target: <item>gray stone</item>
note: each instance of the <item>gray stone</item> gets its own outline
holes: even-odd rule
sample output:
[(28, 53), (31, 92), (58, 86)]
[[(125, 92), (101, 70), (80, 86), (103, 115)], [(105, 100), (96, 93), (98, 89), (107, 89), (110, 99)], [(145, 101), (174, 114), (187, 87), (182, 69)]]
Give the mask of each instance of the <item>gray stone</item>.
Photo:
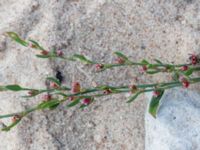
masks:
[[(147, 111), (145, 118), (146, 137), (145, 150), (199, 150), (200, 148), (200, 116), (200, 97), (199, 93), (191, 91), (185, 89), (173, 88), (175, 89), (168, 90), (163, 96), (161, 100), (161, 105), (157, 115), (157, 119), (153, 118)], [(149, 97), (150, 99), (150, 94)]]

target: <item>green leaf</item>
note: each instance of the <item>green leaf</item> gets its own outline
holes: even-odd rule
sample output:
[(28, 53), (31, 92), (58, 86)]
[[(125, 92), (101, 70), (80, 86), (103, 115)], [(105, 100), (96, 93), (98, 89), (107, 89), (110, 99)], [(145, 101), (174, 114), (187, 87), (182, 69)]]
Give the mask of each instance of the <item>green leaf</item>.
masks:
[(17, 120), (10, 125), (0, 130), (5, 131), (10, 131), (11, 129), (12, 128), (16, 126), (21, 120), (22, 119)]
[(60, 81), (56, 78), (52, 77), (47, 77), (46, 79), (55, 83), (60, 86), (61, 86), (61, 85)]
[(41, 104), (38, 105), (38, 109), (43, 109), (57, 107), (60, 103), (60, 101), (58, 100), (49, 100), (51, 101), (46, 101), (41, 103)]
[(22, 45), (27, 47), (28, 45), (28, 43), (20, 38), (16, 33), (12, 32), (7, 32), (8, 36), (13, 40)]
[(175, 81), (179, 81), (179, 75), (180, 77), (179, 73), (176, 72), (172, 74), (172, 79)]
[(150, 63), (146, 60), (144, 58), (141, 62), (142, 64), (147, 65)]
[(149, 74), (155, 74), (161, 72), (157, 70), (147, 70), (146, 73)]
[(189, 76), (193, 73), (193, 69), (191, 69), (193, 68), (189, 69), (185, 72), (184, 73), (185, 76)]
[(50, 58), (52, 56), (46, 55), (36, 55), (36, 57), (41, 58)]
[(155, 119), (160, 105), (160, 100), (162, 97), (164, 93), (164, 90), (159, 90), (158, 92), (160, 93), (157, 97), (153, 96), (150, 102), (149, 107), (149, 112)]
[(85, 57), (85, 56), (77, 54), (75, 54), (71, 57), (73, 58), (87, 64), (92, 64), (93, 62)]
[(66, 106), (68, 107), (72, 107), (76, 105), (80, 102), (80, 98), (73, 100), (73, 102), (71, 102), (71, 103)]
[(153, 60), (159, 64), (163, 64), (160, 60), (156, 59)]
[(31, 39), (28, 40), (33, 44), (33, 46), (37, 49), (42, 50), (46, 50), (41, 46), (39, 44), (39, 43)]
[(0, 119), (5, 118), (13, 117), (13, 116), (17, 114), (18, 113), (14, 113), (12, 114), (0, 115)]
[(113, 53), (124, 60), (128, 60), (128, 57), (126, 56), (122, 53), (118, 51), (117, 51)]
[(4, 87), (7, 88), (5, 89), (12, 91), (20, 91), (24, 89), (18, 85), (8, 85)]
[(138, 91), (137, 93), (130, 97), (128, 101), (126, 102), (129, 103), (130, 103), (134, 101), (139, 95), (143, 93), (142, 91)]

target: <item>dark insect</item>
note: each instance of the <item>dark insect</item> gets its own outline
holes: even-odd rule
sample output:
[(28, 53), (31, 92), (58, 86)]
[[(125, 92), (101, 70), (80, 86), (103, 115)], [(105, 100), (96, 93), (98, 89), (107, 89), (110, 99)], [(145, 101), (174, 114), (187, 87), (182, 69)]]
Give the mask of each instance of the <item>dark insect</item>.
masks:
[(61, 84), (63, 82), (64, 78), (61, 72), (59, 71), (56, 72), (56, 77), (60, 82)]

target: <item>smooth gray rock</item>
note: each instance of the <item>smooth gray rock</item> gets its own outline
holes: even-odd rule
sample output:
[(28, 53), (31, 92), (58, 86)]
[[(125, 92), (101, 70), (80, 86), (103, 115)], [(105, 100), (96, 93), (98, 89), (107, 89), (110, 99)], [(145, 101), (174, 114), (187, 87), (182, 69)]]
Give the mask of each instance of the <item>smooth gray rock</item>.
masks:
[[(178, 88), (176, 88), (167, 91), (163, 96), (161, 100), (161, 105), (157, 115), (157, 119), (153, 118), (147, 111), (145, 119), (146, 123), (145, 125), (146, 131), (146, 137), (145, 150), (199, 150), (200, 148), (200, 110), (200, 95), (196, 92)], [(150, 100), (151, 95), (148, 95)]]

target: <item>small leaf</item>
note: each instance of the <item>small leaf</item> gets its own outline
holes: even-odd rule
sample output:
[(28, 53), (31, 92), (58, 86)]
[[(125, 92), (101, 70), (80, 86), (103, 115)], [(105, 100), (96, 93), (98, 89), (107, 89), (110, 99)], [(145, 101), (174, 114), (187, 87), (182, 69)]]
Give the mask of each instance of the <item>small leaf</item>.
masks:
[(44, 50), (44, 48), (43, 47), (39, 45), (39, 43), (31, 39), (28, 40), (31, 42), (32, 42), (33, 46), (36, 48), (40, 50)]
[(189, 69), (185, 72), (184, 71), (184, 75), (189, 76), (193, 73), (193, 69), (191, 69), (193, 68)]
[(139, 95), (143, 93), (143, 91), (138, 91), (137, 93), (130, 97), (128, 101), (126, 102), (129, 103), (130, 103), (134, 101)]
[(51, 101), (46, 101), (41, 103), (41, 104), (38, 105), (38, 109), (42, 109), (51, 108), (59, 105), (60, 103), (60, 101), (58, 100), (49, 100)]
[(72, 58), (73, 58), (87, 64), (92, 64), (93, 62), (85, 57), (85, 56), (77, 54), (74, 54)]
[(149, 112), (155, 119), (156, 117), (156, 115), (158, 111), (160, 104), (160, 100), (162, 97), (164, 93), (164, 90), (160, 90), (157, 92), (161, 93), (159, 95), (155, 97), (156, 96), (153, 96), (150, 102), (149, 107)]
[(160, 60), (156, 59), (153, 60), (159, 64), (163, 64)]
[(126, 56), (122, 53), (118, 51), (117, 51), (113, 53), (124, 60), (128, 60), (128, 57)]
[(15, 115), (19, 113), (14, 113), (12, 114), (0, 115), (0, 119), (5, 118), (7, 118), (15, 116)]
[(46, 79), (55, 83), (60, 86), (61, 85), (60, 81), (56, 78), (52, 77), (47, 77)]
[(8, 90), (15, 91), (20, 91), (24, 89), (18, 85), (8, 85), (4, 87)]
[(179, 74), (176, 72), (172, 74), (172, 79), (175, 81), (179, 81)]
[(147, 65), (150, 63), (146, 60), (144, 58), (141, 62), (142, 64)]
[(21, 120), (22, 119), (17, 120), (10, 125), (0, 130), (5, 131), (10, 131), (11, 129), (12, 128), (16, 126)]
[(36, 57), (41, 58), (50, 58), (52, 56), (46, 55), (36, 55)]
[(66, 106), (68, 107), (72, 107), (76, 105), (80, 102), (80, 98), (73, 100), (73, 102), (71, 102), (71, 103)]
[(161, 72), (157, 70), (147, 70), (146, 73), (149, 74), (155, 74)]
[(28, 43), (20, 38), (16, 33), (12, 32), (7, 32), (8, 36), (15, 41), (20, 44), (24, 46), (28, 46)]

